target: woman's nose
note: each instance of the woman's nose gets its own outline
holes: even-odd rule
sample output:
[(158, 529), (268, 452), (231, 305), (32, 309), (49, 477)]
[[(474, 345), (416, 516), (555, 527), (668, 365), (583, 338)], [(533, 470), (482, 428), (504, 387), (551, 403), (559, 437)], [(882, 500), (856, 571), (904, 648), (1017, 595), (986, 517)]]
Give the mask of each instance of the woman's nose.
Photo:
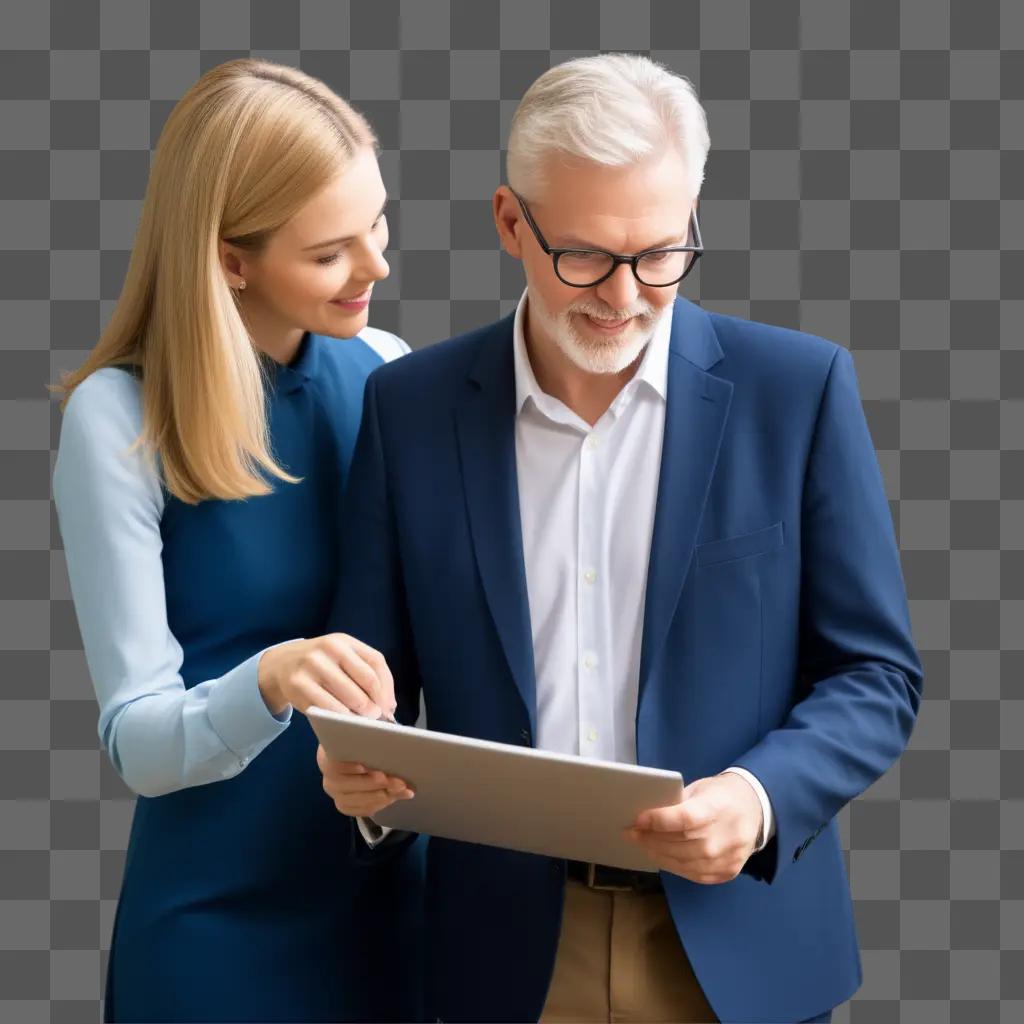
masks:
[(382, 280), (390, 275), (390, 267), (381, 249), (372, 243), (366, 247), (364, 259), (360, 263), (360, 276), (372, 281)]

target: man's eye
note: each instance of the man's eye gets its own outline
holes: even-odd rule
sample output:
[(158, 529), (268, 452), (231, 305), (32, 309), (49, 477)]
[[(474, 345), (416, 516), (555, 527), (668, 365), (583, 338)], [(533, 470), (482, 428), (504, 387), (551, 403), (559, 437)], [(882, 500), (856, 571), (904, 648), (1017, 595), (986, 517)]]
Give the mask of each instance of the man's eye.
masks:
[(655, 264), (662, 262), (668, 259), (671, 254), (665, 251), (658, 251), (656, 252), (648, 253), (643, 258), (644, 262)]

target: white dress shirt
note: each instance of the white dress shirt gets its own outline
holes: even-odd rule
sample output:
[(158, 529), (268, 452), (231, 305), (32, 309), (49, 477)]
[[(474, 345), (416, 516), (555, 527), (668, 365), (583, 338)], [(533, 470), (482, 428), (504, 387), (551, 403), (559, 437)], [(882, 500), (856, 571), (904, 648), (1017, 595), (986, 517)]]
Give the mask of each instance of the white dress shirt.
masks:
[[(525, 291), (516, 310), (513, 339), (516, 398), (515, 446), (522, 534), (536, 678), (537, 749), (636, 765), (636, 718), (647, 573), (657, 498), (667, 396), (667, 375), (672, 313), (671, 306), (662, 317), (634, 375), (593, 427), (559, 400), (540, 390), (529, 359), (524, 331), (527, 296)], [(744, 768), (729, 767), (751, 784), (762, 806), (764, 823), (759, 850), (769, 841), (774, 831), (770, 801), (758, 780)], [(374, 846), (388, 833), (379, 826), (360, 818), (361, 833)]]

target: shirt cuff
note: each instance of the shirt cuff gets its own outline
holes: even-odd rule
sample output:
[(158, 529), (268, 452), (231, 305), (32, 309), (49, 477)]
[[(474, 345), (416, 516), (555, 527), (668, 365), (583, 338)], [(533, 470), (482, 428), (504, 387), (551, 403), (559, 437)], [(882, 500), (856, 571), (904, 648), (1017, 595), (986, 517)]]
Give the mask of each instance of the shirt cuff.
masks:
[(746, 769), (736, 766), (731, 766), (722, 773), (733, 773), (741, 776), (749, 783), (754, 790), (761, 805), (763, 817), (761, 840), (754, 852), (760, 852), (771, 839), (775, 831), (775, 824), (771, 804), (765, 789), (756, 777)]
[(207, 704), (207, 712), (211, 725), (226, 747), (247, 763), (257, 747), (262, 748), (288, 727), (294, 709), (289, 705), (278, 715), (271, 713), (258, 686), (258, 664), (262, 653), (280, 644), (274, 644), (258, 652), (219, 678), (211, 688)]
[(367, 844), (371, 849), (380, 844), (393, 829), (392, 827), (384, 826), (380, 826), (369, 817), (357, 816), (356, 821), (359, 828), (360, 832)]

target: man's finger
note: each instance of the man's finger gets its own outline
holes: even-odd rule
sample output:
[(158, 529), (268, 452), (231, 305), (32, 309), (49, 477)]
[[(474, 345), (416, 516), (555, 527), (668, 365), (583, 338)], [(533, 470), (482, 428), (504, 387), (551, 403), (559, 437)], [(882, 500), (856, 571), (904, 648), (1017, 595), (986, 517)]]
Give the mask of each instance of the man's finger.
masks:
[(665, 839), (661, 833), (647, 832), (636, 832), (636, 841), (639, 845), (650, 853), (669, 858), (677, 862), (700, 864), (708, 858), (701, 852), (702, 846), (700, 840), (682, 840), (676, 841)]
[(382, 796), (386, 794), (392, 795), (404, 789), (404, 784), (397, 781), (390, 782), (374, 774), (364, 775), (349, 775), (337, 780), (334, 789), (344, 795), (357, 794), (378, 793)]
[(664, 831), (648, 829), (632, 829), (638, 840), (651, 841), (657, 841), (671, 847), (676, 847), (701, 841), (707, 834), (707, 830), (703, 830), (696, 834), (680, 831)]
[(652, 831), (669, 832), (683, 832), (691, 835), (705, 828), (714, 821), (714, 812), (706, 800), (699, 797), (692, 797), (676, 805), (648, 810), (639, 815), (636, 823), (638, 827)]
[(331, 759), (322, 745), (318, 744), (316, 755), (317, 764), (322, 773), (327, 773), (362, 774), (367, 771), (365, 766), (356, 762), (338, 761)]
[(391, 797), (377, 798), (372, 795), (365, 797), (342, 798), (339, 805), (339, 801), (335, 801), (335, 805), (340, 812), (351, 817), (372, 817), (395, 802), (395, 798)]
[(335, 763), (329, 761), (323, 771), (324, 777), (332, 781), (338, 789), (361, 791), (374, 787), (394, 792), (409, 787), (405, 780), (378, 770), (371, 769), (360, 772), (335, 768)]
[(701, 884), (710, 884), (716, 880), (716, 873), (710, 869), (710, 863), (706, 857), (679, 855), (677, 846), (674, 850), (651, 839), (649, 834), (647, 838), (638, 839), (638, 844), (652, 865), (660, 869), (680, 876)]

